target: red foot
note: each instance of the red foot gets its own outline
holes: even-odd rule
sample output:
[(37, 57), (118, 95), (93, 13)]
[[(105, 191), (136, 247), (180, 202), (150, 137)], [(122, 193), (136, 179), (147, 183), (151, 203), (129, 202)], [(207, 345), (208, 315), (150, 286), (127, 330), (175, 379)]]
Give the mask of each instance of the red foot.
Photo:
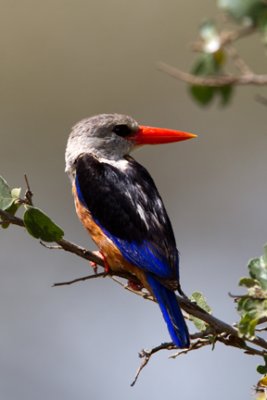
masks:
[[(110, 267), (107, 262), (105, 256), (101, 252), (97, 250), (98, 251), (93, 251), (93, 254), (99, 257), (103, 260), (104, 266), (104, 270), (107, 275), (110, 271)], [(93, 268), (95, 273), (97, 273), (98, 264), (96, 262), (92, 261), (89, 262), (89, 263), (92, 268)]]
[(134, 281), (128, 280), (127, 285), (127, 287), (135, 291), (141, 291), (143, 289), (143, 285), (140, 283), (138, 283)]
[(105, 255), (101, 253), (101, 258), (103, 259), (104, 265), (104, 270), (106, 274), (109, 274), (110, 272), (110, 267), (107, 261), (105, 256), (103, 256)]

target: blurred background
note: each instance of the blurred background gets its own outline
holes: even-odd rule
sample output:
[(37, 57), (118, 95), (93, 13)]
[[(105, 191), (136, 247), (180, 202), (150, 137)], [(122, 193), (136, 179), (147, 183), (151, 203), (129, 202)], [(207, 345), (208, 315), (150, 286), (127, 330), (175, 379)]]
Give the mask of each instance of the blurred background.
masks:
[[(130, 114), (141, 123), (187, 130), (199, 134), (198, 139), (179, 144), (144, 148), (134, 154), (137, 160), (147, 167), (156, 181), (172, 221), (181, 257), (181, 276), (183, 289), (188, 294), (195, 290), (203, 291), (216, 316), (231, 323), (238, 320), (234, 305), (227, 292), (240, 293), (237, 280), (247, 274), (246, 265), (250, 258), (261, 254), (263, 245), (267, 238), (266, 209), (266, 108), (254, 100), (255, 95), (265, 90), (254, 87), (239, 88), (230, 106), (224, 109), (215, 105), (205, 110), (194, 104), (188, 95), (186, 86), (157, 70), (156, 63), (161, 60), (188, 71), (193, 60), (190, 45), (196, 37), (198, 25), (204, 18), (217, 15), (216, 1), (206, 0), (139, 0), (133, 1), (70, 0), (22, 1), (0, 1), (0, 46), (1, 52), (0, 75), (0, 172), (13, 187), (24, 186), (23, 174), (27, 172), (34, 195), (35, 204), (47, 213), (65, 230), (66, 238), (91, 249), (95, 248), (80, 224), (75, 214), (69, 181), (64, 172), (64, 151), (70, 129), (78, 120), (97, 113), (116, 112)], [(0, 291), (0, 398), (4, 400), (137, 399), (146, 397), (158, 400), (168, 396), (173, 399), (250, 398), (258, 376), (255, 370), (257, 359), (244, 355), (241, 351), (217, 345), (213, 352), (209, 347), (170, 361), (168, 351), (156, 355), (142, 373), (135, 387), (131, 389), (130, 384), (139, 364), (138, 351), (170, 339), (159, 310), (155, 305), (123, 290), (109, 279), (101, 279), (59, 288), (51, 288), (54, 282), (73, 279), (91, 273), (87, 262), (63, 252), (47, 250), (20, 228), (11, 227), (0, 234), (1, 268)], [(266, 72), (266, 59), (258, 38), (254, 36), (239, 43), (239, 49), (256, 72)]]

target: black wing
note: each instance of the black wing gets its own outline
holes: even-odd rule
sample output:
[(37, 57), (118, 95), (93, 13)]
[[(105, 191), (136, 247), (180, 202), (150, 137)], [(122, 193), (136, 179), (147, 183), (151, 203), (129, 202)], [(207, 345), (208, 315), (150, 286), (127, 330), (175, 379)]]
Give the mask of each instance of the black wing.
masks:
[(94, 220), (119, 249), (124, 257), (133, 264), (162, 278), (178, 278), (178, 254), (171, 224), (162, 201), (153, 180), (146, 169), (129, 156), (125, 157), (128, 162), (126, 171), (108, 163), (100, 162), (93, 156), (89, 154), (84, 154), (77, 160), (76, 169), (76, 186), (79, 199), (89, 210)]

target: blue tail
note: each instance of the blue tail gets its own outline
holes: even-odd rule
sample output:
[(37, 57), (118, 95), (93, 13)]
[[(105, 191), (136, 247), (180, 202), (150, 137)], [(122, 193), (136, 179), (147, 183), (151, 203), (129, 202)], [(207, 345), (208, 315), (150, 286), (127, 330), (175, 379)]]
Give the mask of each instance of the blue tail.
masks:
[(179, 348), (185, 348), (189, 347), (190, 343), (188, 330), (186, 324), (176, 297), (175, 293), (165, 287), (150, 274), (148, 272), (146, 275), (147, 280), (153, 292), (153, 294), (159, 305), (168, 328), (171, 338), (176, 346)]

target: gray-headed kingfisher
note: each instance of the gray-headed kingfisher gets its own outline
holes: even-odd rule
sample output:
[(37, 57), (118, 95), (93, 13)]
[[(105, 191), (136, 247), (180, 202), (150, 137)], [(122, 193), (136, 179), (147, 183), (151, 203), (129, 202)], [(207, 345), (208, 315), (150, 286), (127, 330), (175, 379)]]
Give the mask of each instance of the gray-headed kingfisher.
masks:
[(135, 148), (145, 144), (158, 144), (182, 141), (197, 136), (186, 132), (160, 128), (141, 126), (131, 117), (118, 114), (101, 114), (81, 121), (74, 126), (68, 140), (66, 151), (66, 171), (71, 179), (76, 211), (81, 221), (98, 247), (104, 261), (107, 270), (114, 273), (125, 272), (147, 290), (155, 299), (159, 305), (173, 342), (180, 348), (189, 348), (189, 333), (175, 294), (176, 289), (181, 292), (179, 281), (179, 256), (172, 227), (163, 203), (153, 180), (147, 170), (128, 154)]

